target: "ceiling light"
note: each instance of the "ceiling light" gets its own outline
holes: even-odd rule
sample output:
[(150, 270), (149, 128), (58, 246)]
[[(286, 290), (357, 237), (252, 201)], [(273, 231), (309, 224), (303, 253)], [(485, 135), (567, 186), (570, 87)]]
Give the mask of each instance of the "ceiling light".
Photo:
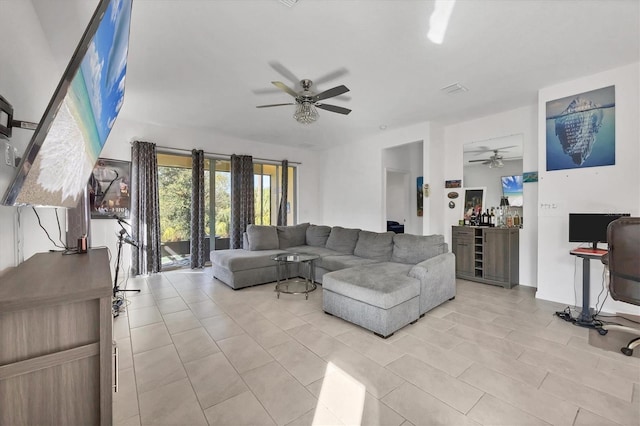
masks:
[(310, 124), (318, 120), (319, 116), (316, 107), (312, 103), (308, 102), (299, 102), (296, 106), (296, 110), (293, 116), (299, 123), (306, 124)]
[(427, 36), (429, 40), (436, 44), (442, 44), (448, 25), (451, 14), (456, 0), (436, 0), (433, 11), (429, 20), (429, 30)]

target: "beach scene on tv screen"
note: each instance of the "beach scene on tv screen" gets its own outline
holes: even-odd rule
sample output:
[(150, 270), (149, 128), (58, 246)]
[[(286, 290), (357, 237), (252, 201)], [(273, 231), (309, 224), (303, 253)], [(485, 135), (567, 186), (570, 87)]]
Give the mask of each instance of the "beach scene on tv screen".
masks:
[(523, 184), (522, 175), (515, 175), (513, 176), (504, 176), (501, 178), (503, 191), (504, 196), (508, 197), (510, 207), (511, 206), (523, 206)]
[(111, 2), (75, 74), (23, 185), (22, 191), (17, 199), (18, 203), (74, 207), (86, 187), (91, 173), (123, 103), (127, 58), (131, 0), (123, 0)]

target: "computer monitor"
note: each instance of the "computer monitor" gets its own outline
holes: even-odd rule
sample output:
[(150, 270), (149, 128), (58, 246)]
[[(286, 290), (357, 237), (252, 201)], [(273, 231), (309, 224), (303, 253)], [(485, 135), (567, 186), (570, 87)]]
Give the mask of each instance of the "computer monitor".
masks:
[(593, 248), (596, 249), (598, 242), (607, 243), (607, 228), (609, 223), (621, 217), (630, 216), (630, 213), (569, 213), (569, 242), (586, 243), (591, 243)]

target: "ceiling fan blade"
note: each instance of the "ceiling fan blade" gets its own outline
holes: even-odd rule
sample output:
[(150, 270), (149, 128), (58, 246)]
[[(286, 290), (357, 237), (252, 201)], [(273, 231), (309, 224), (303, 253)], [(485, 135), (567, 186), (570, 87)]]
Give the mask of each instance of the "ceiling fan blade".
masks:
[(295, 105), (295, 103), (281, 103), (279, 104), (272, 104), (256, 106), (256, 108), (264, 108), (281, 106), (290, 105)]
[(327, 74), (316, 79), (313, 79), (314, 85), (317, 85), (316, 86), (341, 77), (347, 74), (348, 74), (348, 70), (343, 67)]
[(467, 161), (470, 163), (477, 162), (489, 162), (492, 160), (488, 159), (479, 159), (475, 160), (471, 160)]
[(342, 85), (332, 88), (320, 93), (314, 96), (313, 99), (315, 101), (326, 99), (340, 95), (345, 93), (349, 91), (349, 90), (346, 86)]
[(352, 111), (349, 109), (333, 105), (323, 104), (315, 104), (316, 107), (319, 108), (329, 111), (346, 115), (347, 115)]
[(283, 83), (278, 81), (272, 81), (272, 84), (294, 97), (294, 98), (298, 96), (298, 94), (292, 89)]
[(270, 61), (269, 64), (273, 69), (285, 78), (295, 85), (299, 84), (300, 80), (296, 75), (279, 62), (275, 61)]

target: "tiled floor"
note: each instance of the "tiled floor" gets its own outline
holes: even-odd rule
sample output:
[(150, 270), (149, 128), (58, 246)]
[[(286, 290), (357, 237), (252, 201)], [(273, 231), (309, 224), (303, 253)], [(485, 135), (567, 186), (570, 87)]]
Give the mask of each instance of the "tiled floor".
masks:
[(519, 286), (511, 290), (458, 280), (457, 298), (433, 310), (423, 318), (384, 341), (365, 330), (322, 312), (322, 288), (311, 293), (308, 301), (299, 295), (283, 295), (277, 300), (271, 284), (234, 291), (211, 277), (211, 270), (200, 272), (181, 270), (129, 280), (128, 288), (141, 288), (141, 294), (129, 294), (127, 310), (114, 320), (114, 335), (120, 349), (120, 391), (114, 395), (114, 423), (125, 425), (173, 424), (178, 425), (319, 425), (323, 424), (402, 425), (616, 425), (640, 425), (640, 360), (589, 345), (589, 332), (552, 316), (554, 311), (565, 307), (535, 299), (533, 289)]

